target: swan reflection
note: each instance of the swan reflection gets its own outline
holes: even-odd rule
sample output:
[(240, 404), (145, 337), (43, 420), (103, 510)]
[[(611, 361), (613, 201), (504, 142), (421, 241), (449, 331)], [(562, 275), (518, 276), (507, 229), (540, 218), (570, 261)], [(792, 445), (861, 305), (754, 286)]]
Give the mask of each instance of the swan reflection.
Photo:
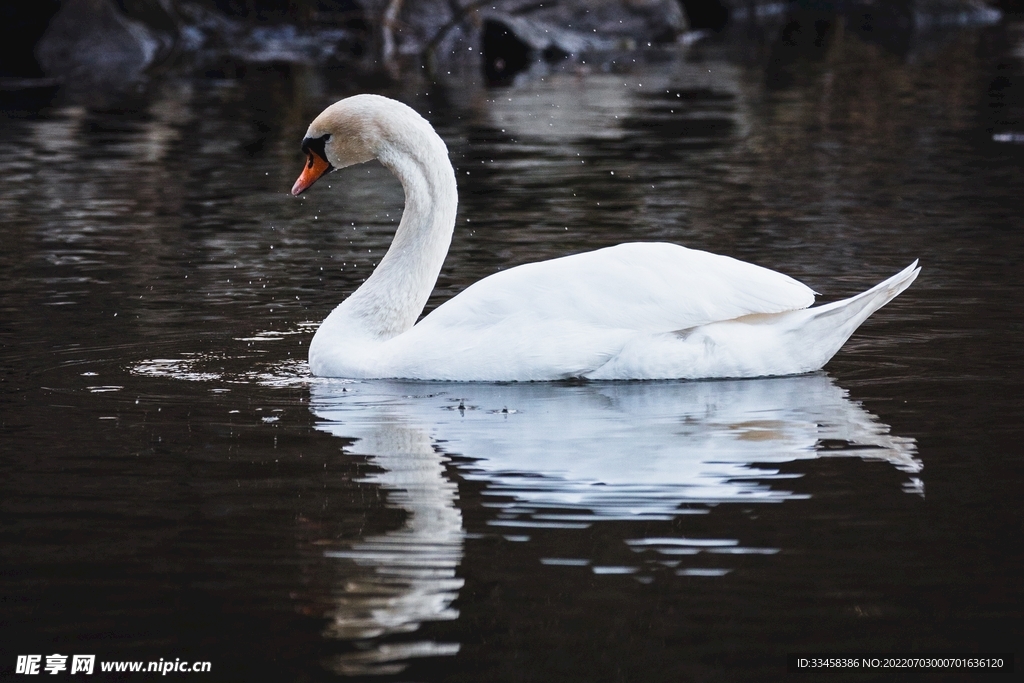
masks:
[[(391, 414), (383, 404), (371, 411), (357, 409), (342, 420), (322, 425), (333, 433), (358, 438), (351, 452), (365, 456), (382, 470), (361, 481), (376, 484), (389, 492), (389, 503), (407, 512), (402, 528), (361, 540), (344, 550), (324, 552), (326, 557), (346, 560), (365, 570), (348, 576), (336, 594), (325, 636), (348, 640), (358, 640), (414, 631), (425, 621), (456, 619), (459, 613), (450, 606), (464, 582), (455, 575), (463, 554), (462, 514), (456, 505), (457, 486), (444, 476), (445, 457), (435, 451), (428, 432), (414, 424), (408, 424), (400, 412)], [(334, 658), (329, 664), (338, 674), (397, 674), (405, 667), (400, 661), (415, 657), (456, 654), (459, 644), (423, 641), (384, 644)]]
[[(320, 419), (316, 428), (357, 442), (350, 449), (381, 469), (367, 479), (388, 492), (389, 504), (408, 513), (401, 529), (365, 539), (326, 557), (353, 563), (361, 579), (348, 579), (336, 599), (328, 635), (341, 639), (368, 639), (416, 630), (422, 622), (458, 618), (452, 604), (463, 581), (455, 575), (463, 553), (464, 534), (456, 484), (445, 473), (452, 464), (446, 453), (462, 455), (458, 476), (484, 483), (485, 506), (497, 509), (489, 524), (499, 534), (521, 534), (535, 528), (581, 529), (603, 520), (669, 520), (681, 514), (702, 514), (714, 503), (774, 503), (807, 496), (789, 491), (785, 482), (801, 475), (782, 474), (774, 465), (805, 459), (848, 456), (887, 462), (909, 476), (921, 470), (913, 439), (896, 436), (824, 374), (772, 379), (706, 382), (530, 383), (492, 384), (385, 381), (360, 382), (322, 381), (311, 386), (311, 410)], [(378, 645), (334, 661), (334, 668), (343, 673), (399, 672), (404, 658), (457, 653), (458, 644), (425, 642)], [(742, 547), (736, 539), (673, 538), (625, 539), (635, 553), (655, 553), (673, 567), (682, 555), (774, 554), (779, 549)], [(687, 576), (721, 576), (728, 568), (681, 568), (675, 574)], [(587, 558), (544, 558), (543, 565), (588, 565)], [(635, 573), (635, 567), (594, 567), (594, 574)], [(923, 494), (923, 483), (911, 476), (904, 489)]]

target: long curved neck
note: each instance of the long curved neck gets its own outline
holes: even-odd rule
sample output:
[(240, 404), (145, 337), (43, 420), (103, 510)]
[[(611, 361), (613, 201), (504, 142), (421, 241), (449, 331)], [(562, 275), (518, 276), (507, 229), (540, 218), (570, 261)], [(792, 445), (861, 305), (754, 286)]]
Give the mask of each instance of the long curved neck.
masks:
[(377, 157), (401, 181), (405, 194), (405, 208), (391, 246), (369, 278), (342, 304), (351, 322), (360, 326), (365, 334), (379, 340), (389, 339), (411, 328), (422, 311), (434, 286), (450, 245), (456, 217), (457, 195), (455, 176), (443, 141), (429, 128), (413, 127), (383, 147)]

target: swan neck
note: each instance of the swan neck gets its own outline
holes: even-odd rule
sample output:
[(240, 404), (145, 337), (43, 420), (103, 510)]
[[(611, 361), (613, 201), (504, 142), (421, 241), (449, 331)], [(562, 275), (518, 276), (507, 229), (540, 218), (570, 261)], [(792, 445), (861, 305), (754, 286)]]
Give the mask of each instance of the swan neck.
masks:
[(387, 339), (409, 330), (420, 315), (435, 284), (449, 247), (454, 229), (457, 205), (456, 183), (446, 146), (433, 130), (426, 125), (417, 134), (382, 146), (378, 158), (401, 182), (405, 195), (405, 205), (402, 217), (390, 247), (369, 278), (345, 303), (349, 305), (368, 335), (377, 339)]

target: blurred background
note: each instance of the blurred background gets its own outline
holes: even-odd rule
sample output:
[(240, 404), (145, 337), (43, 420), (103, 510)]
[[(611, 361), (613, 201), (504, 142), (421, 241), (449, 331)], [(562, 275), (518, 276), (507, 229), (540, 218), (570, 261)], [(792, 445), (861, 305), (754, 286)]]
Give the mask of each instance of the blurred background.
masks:
[(2, 13), (3, 61), (0, 73), (4, 92), (44, 89), (48, 83), (76, 89), (99, 84), (122, 88), (160, 70), (212, 77), (242, 77), (246, 70), (261, 65), (320, 65), (352, 69), (368, 74), (384, 71), (395, 77), (426, 66), (432, 76), (468, 62), (491, 85), (509, 82), (536, 61), (581, 63), (585, 55), (688, 43), (739, 25), (760, 27), (768, 39), (792, 46), (815, 44), (819, 49), (837, 22), (882, 43), (894, 52), (906, 52), (915, 35), (955, 27), (989, 25), (1024, 9), (1019, 0), (912, 0), (803, 0), (782, 3), (759, 0), (555, 0), (545, 3), (520, 0), (43, 0), (5, 3)]

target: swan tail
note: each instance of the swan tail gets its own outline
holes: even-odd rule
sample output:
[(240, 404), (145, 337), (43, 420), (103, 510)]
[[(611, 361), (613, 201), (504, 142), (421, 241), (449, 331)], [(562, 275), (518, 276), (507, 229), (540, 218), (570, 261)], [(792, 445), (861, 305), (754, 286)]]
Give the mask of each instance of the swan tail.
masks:
[(911, 265), (890, 278), (855, 296), (818, 307), (804, 310), (810, 317), (806, 324), (811, 328), (825, 328), (820, 330), (823, 334), (831, 327), (840, 347), (858, 327), (873, 313), (891, 301), (910, 286), (915, 280), (920, 272), (917, 259)]
[(802, 371), (811, 371), (820, 369), (833, 357), (865, 320), (908, 288), (921, 272), (916, 259), (910, 266), (866, 291), (849, 298), (833, 302), (822, 306), (795, 311), (779, 315), (791, 318), (791, 325), (785, 325), (791, 338), (789, 342), (802, 359), (798, 363), (804, 367)]
[(631, 341), (614, 358), (585, 376), (592, 379), (725, 378), (759, 377), (800, 374), (819, 370), (834, 356), (854, 332), (869, 316), (908, 288), (918, 276), (920, 269), (916, 261), (906, 269), (858, 295), (821, 306), (771, 314), (756, 314), (664, 334), (642, 336)]

